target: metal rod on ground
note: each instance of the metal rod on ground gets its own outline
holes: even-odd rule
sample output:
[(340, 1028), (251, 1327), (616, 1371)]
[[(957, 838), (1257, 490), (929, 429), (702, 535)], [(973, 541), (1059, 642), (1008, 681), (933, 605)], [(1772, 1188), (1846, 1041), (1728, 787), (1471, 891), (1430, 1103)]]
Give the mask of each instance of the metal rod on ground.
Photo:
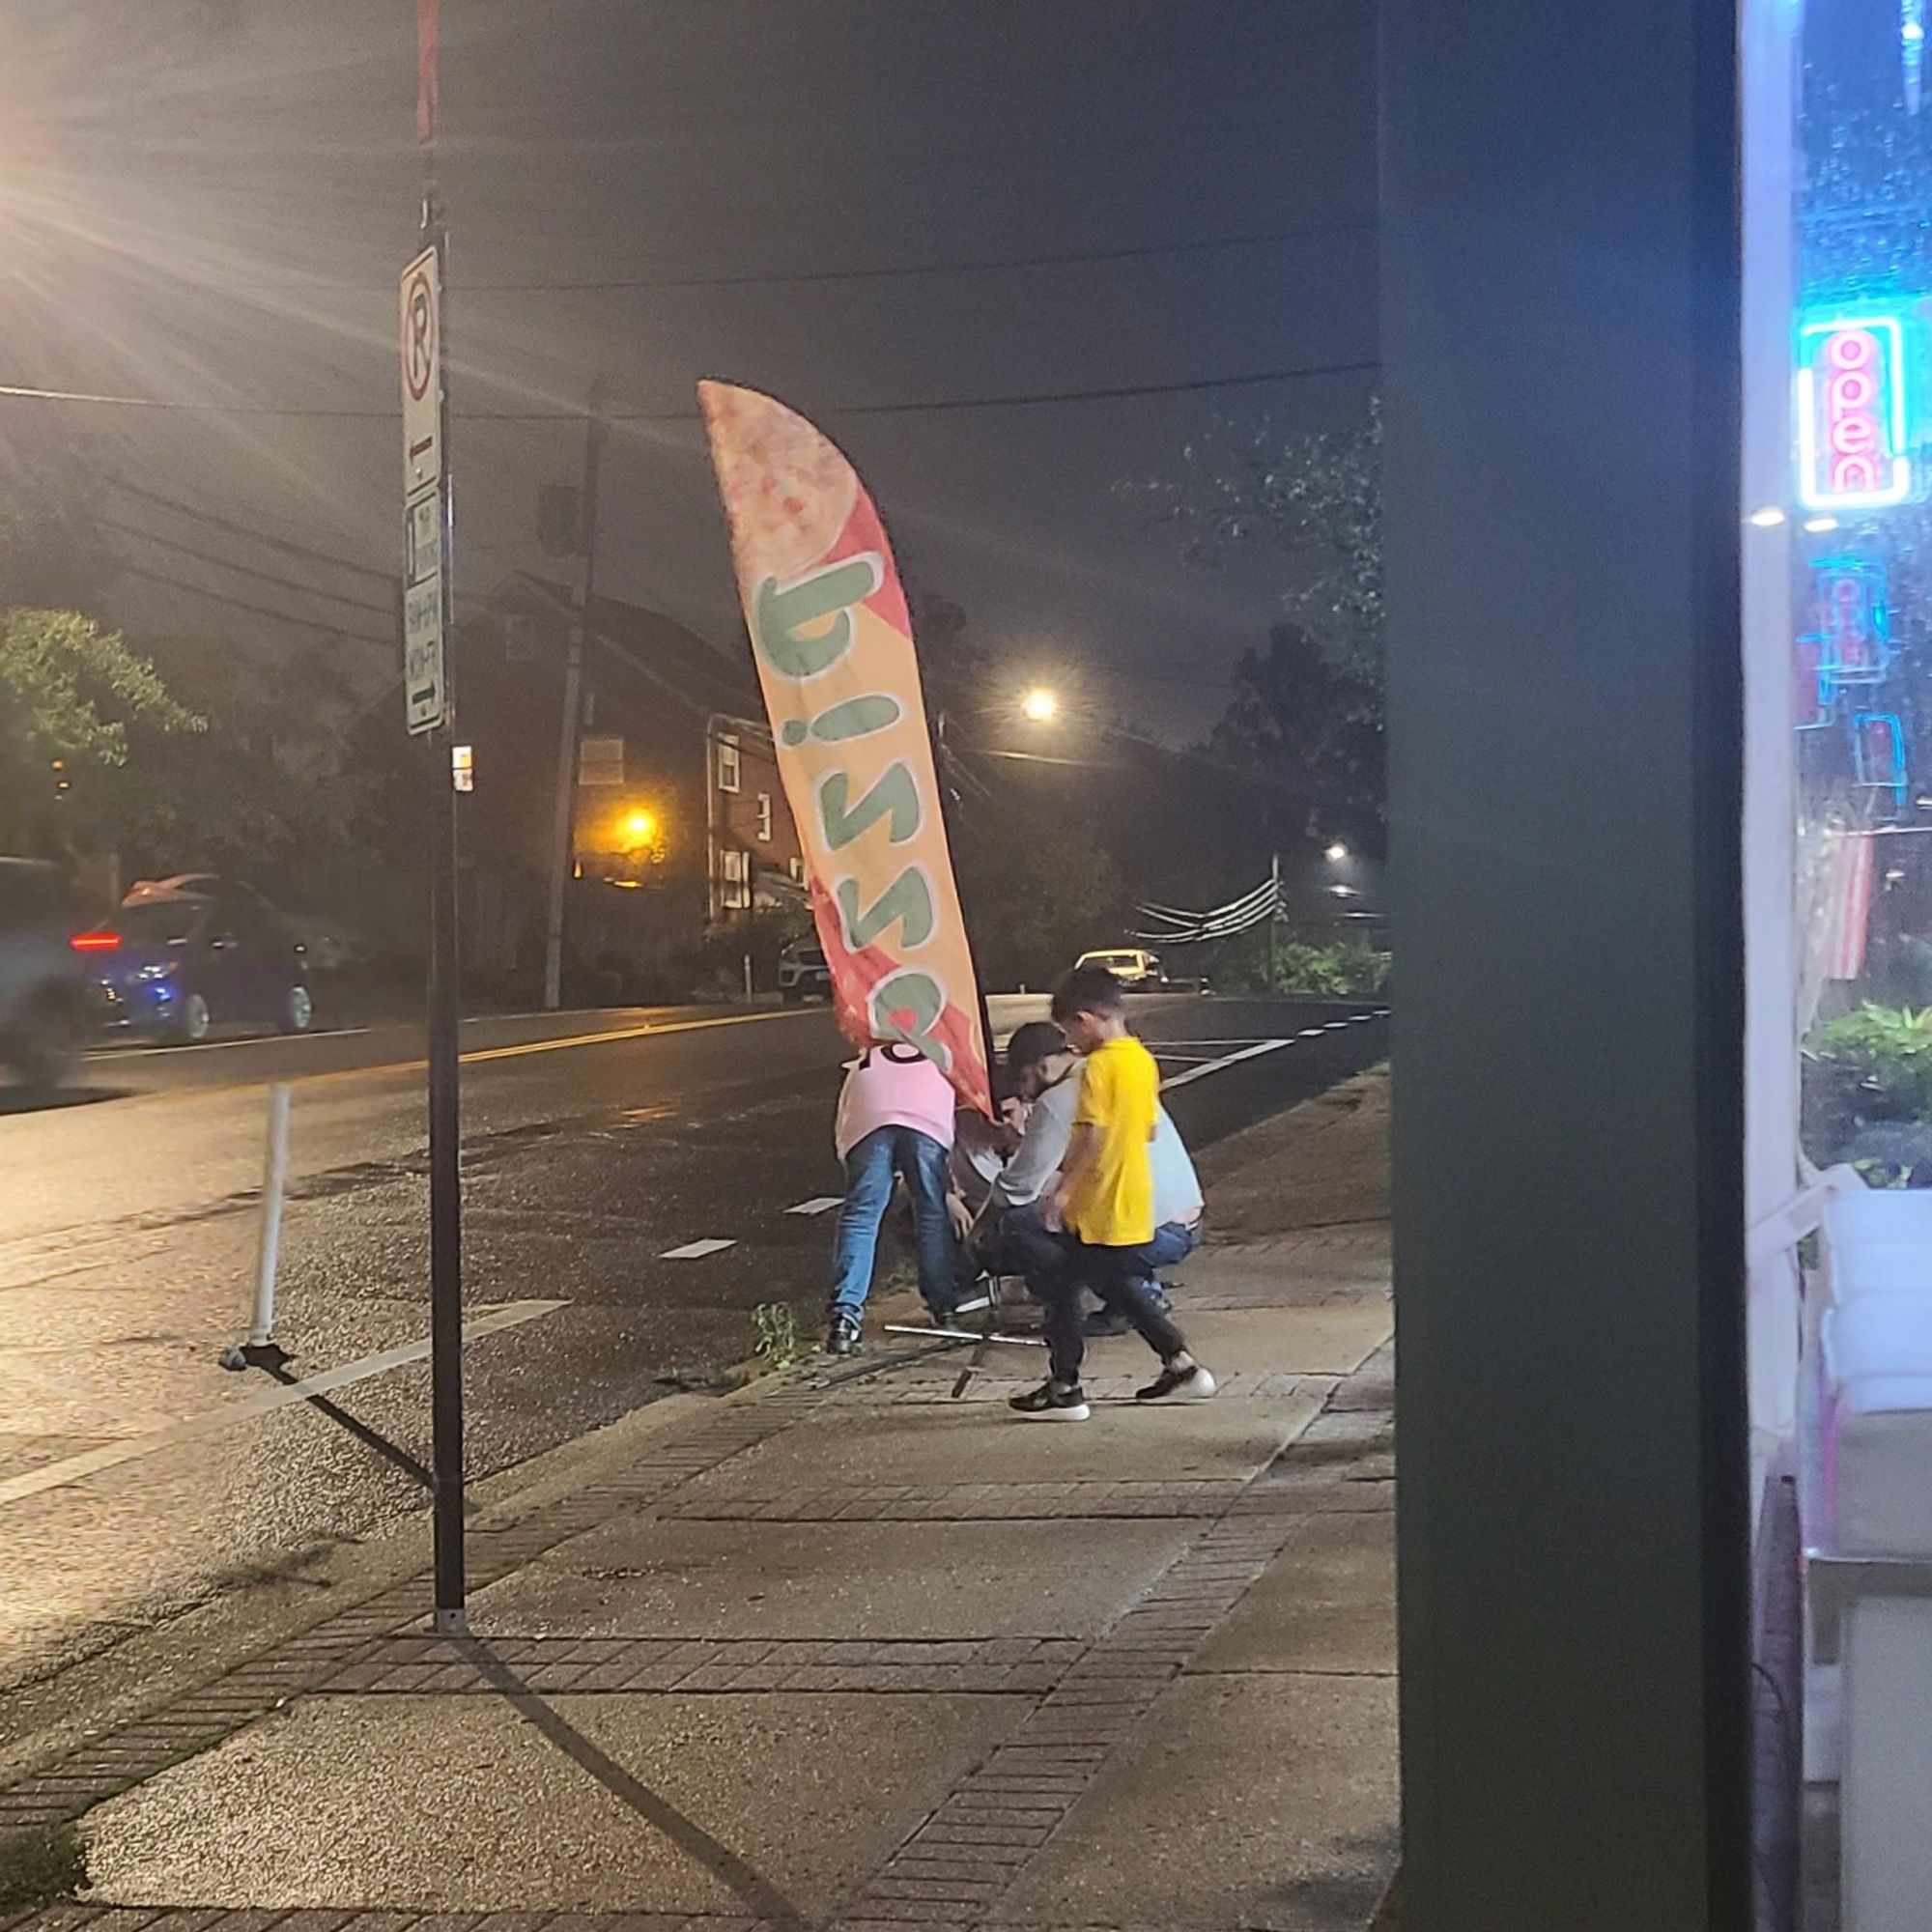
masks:
[(279, 1247), (286, 1180), (291, 1088), (284, 1082), (270, 1087), (261, 1222), (251, 1324), (245, 1343), (223, 1352), (220, 1365), (231, 1370), (278, 1364), (288, 1358), (272, 1340), (274, 1321)]
[(544, 1004), (547, 1010), (556, 1010), (561, 1005), (561, 978), (568, 882), (571, 874), (582, 708), (582, 668), (589, 602), (593, 592), (598, 521), (598, 485), (604, 431), (602, 379), (592, 386), (587, 407), (583, 470), (579, 501), (578, 550), (570, 598), (563, 696), (553, 823), (546, 940)]

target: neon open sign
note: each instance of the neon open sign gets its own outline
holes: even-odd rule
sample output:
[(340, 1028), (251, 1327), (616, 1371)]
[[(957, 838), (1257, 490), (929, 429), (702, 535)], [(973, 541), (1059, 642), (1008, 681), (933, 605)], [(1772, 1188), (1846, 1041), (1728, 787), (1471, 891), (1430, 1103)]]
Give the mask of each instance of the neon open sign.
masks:
[(1904, 330), (1896, 315), (1868, 314), (1805, 323), (1799, 330), (1797, 394), (1801, 498), (1807, 507), (1823, 510), (1880, 507), (1903, 502), (1914, 491), (1914, 466), (1908, 455)]
[(1821, 670), (1827, 681), (1839, 687), (1881, 683), (1889, 672), (1891, 657), (1885, 567), (1874, 561), (1856, 558), (1821, 559), (1813, 565), (1817, 636), (1822, 644)]

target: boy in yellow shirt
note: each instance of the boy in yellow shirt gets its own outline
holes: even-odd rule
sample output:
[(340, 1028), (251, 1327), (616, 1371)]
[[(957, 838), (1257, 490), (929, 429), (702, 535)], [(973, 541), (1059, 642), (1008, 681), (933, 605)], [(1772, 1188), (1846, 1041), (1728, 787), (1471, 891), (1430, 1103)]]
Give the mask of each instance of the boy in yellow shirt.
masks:
[(1057, 989), (1051, 1016), (1086, 1057), (1071, 1140), (1053, 1199), (1053, 1208), (1069, 1243), (1069, 1265), (1048, 1291), (1046, 1323), (1051, 1374), (1040, 1389), (1010, 1399), (1013, 1409), (1035, 1419), (1084, 1420), (1091, 1413), (1079, 1381), (1085, 1350), (1082, 1293), (1091, 1290), (1108, 1311), (1122, 1314), (1155, 1351), (1164, 1366), (1154, 1381), (1137, 1391), (1137, 1400), (1202, 1399), (1214, 1393), (1214, 1378), (1189, 1355), (1183, 1335), (1152, 1297), (1138, 1253), (1154, 1236), (1153, 1189), (1150, 1149), (1157, 1120), (1159, 1075), (1154, 1060), (1127, 1029), (1122, 984), (1105, 968), (1078, 968)]

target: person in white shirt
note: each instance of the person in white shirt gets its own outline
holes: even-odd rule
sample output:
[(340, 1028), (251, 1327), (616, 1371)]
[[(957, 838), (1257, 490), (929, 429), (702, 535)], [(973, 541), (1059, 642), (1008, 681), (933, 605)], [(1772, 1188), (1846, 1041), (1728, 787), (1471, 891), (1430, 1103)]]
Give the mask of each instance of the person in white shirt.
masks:
[[(1049, 1226), (1046, 1208), (1070, 1140), (1078, 1099), (1082, 1060), (1056, 1023), (1039, 1020), (1017, 1029), (1008, 1046), (1008, 1072), (1029, 1110), (1019, 1149), (995, 1181), (974, 1241), (983, 1267), (1020, 1273), (1034, 1292), (1065, 1265), (1065, 1249), (1058, 1231)], [(1149, 1279), (1181, 1260), (1199, 1243), (1204, 1208), (1202, 1192), (1191, 1158), (1165, 1107), (1160, 1107), (1151, 1150), (1156, 1235), (1137, 1255)]]

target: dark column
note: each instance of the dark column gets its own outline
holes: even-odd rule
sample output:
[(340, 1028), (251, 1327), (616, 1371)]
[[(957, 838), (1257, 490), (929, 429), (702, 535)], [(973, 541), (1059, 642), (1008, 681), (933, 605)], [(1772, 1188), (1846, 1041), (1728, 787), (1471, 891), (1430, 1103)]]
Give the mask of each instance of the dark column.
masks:
[(1386, 516), (1397, 986), (1396, 1216), (1406, 1928), (1421, 1932), (1680, 1932), (1748, 1924), (1746, 1426), (1743, 1392), (1737, 368), (1733, 9), (1705, 0), (1384, 0)]

